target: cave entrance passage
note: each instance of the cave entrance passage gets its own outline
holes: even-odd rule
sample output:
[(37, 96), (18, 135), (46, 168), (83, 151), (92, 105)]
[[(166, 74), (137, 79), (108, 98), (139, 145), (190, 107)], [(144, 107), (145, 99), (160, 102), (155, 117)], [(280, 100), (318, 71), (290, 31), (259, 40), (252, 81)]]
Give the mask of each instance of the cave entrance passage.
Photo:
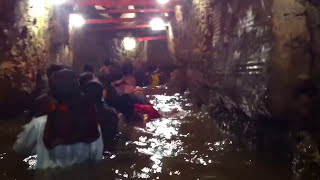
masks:
[[(80, 1), (72, 1), (66, 0), (56, 5), (56, 9), (58, 13), (64, 13), (64, 17), (69, 17), (67, 22), (69, 31), (70, 51), (72, 55), (66, 56), (67, 53), (63, 51), (59, 57), (61, 61), (73, 66), (74, 69), (79, 72), (85, 64), (91, 65), (98, 70), (106, 59), (112, 59), (122, 61), (134, 61), (140, 64), (152, 64), (159, 66), (172, 63), (172, 59), (168, 47), (167, 42), (171, 21), (175, 16), (175, 7), (179, 5), (181, 1), (171, 0), (150, 0), (114, 1), (110, 0)], [(68, 60), (71, 56), (72, 60)]]

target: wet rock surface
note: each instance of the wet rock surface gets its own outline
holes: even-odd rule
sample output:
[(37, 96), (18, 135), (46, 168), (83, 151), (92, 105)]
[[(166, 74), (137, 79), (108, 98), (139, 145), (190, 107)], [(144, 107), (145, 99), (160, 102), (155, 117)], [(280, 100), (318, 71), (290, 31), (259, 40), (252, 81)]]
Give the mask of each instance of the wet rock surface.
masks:
[[(320, 11), (318, 3), (314, 1), (297, 1), (293, 0), (271, 1), (264, 0), (258, 1), (248, 0), (206, 1), (188, 0), (181, 6), (176, 7), (176, 16), (169, 29), (169, 49), (175, 58), (175, 62), (180, 66), (180, 70), (173, 74), (173, 83), (184, 89), (190, 89), (190, 95), (199, 106), (207, 104), (213, 120), (221, 127), (234, 134), (248, 138), (247, 144), (251, 142), (255, 143), (255, 148), (281, 152), (297, 152), (296, 132), (306, 130), (310, 132), (314, 143), (319, 136), (316, 132), (318, 128), (319, 116), (317, 112), (319, 102), (319, 73), (318, 28)], [(189, 80), (185, 83), (180, 83), (184, 78)], [(275, 148), (282, 143), (284, 147)], [(256, 139), (251, 140), (252, 134)]]
[(268, 63), (271, 59), (271, 55), (272, 33), (270, 4), (257, 1), (245, 1), (241, 2), (235, 1), (189, 1), (183, 6), (176, 9), (177, 18), (172, 22), (173, 40), (170, 45), (174, 47), (174, 54), (178, 64), (184, 64), (186, 68), (190, 67), (191, 73), (201, 74), (201, 79), (196, 75), (190, 78), (197, 78), (200, 84), (206, 85), (211, 88), (219, 88), (228, 92), (230, 97), (239, 104), (241, 104), (242, 108), (248, 115), (253, 116), (260, 114), (268, 115), (267, 102), (265, 99), (267, 96), (267, 83), (269, 78), (268, 67)]
[(1, 1), (0, 38), (1, 36), (0, 51), (0, 88), (1, 86), (0, 95), (1, 116), (9, 113), (14, 114), (24, 108), (26, 103), (28, 103), (28, 95), (32, 92), (36, 85), (36, 78), (40, 71), (44, 69), (48, 58), (47, 32), (49, 23), (49, 6), (47, 1), (35, 2), (34, 0), (14, 1), (6, 1)]
[[(176, 17), (171, 24), (169, 42), (169, 47), (178, 65), (187, 72), (195, 75), (188, 76), (191, 81), (197, 81), (202, 86), (207, 86), (211, 89), (217, 88), (224, 92), (230, 98), (251, 118), (263, 116), (281, 120), (297, 120), (307, 117), (313, 102), (310, 96), (311, 86), (316, 83), (317, 75), (317, 50), (316, 40), (318, 31), (315, 27), (318, 23), (319, 10), (311, 3), (288, 0), (284, 1), (254, 1), (248, 0), (240, 2), (234, 0), (224, 1), (186, 1), (184, 5), (176, 7)], [(191, 83), (188, 88), (197, 89)]]

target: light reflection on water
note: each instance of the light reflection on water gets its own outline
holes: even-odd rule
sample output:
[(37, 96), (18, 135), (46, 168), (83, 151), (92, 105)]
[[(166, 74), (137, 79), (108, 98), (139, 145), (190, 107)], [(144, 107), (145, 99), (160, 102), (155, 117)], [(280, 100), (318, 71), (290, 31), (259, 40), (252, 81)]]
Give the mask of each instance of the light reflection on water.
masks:
[[(133, 142), (137, 147), (137, 152), (142, 154), (149, 155), (152, 162), (151, 167), (143, 167), (139, 172), (134, 174), (132, 178), (150, 178), (150, 174), (154, 174), (161, 173), (163, 164), (161, 160), (165, 157), (174, 157), (183, 151), (183, 142), (177, 138), (179, 134), (179, 129), (181, 125), (181, 120), (165, 116), (161, 119), (156, 120), (147, 124), (144, 130), (145, 133), (152, 134), (152, 137), (142, 136), (138, 138), (138, 140)], [(151, 103), (154, 104), (155, 108), (162, 112), (167, 112), (178, 111), (174, 115), (184, 116), (187, 112), (182, 109), (181, 102), (179, 101), (180, 95), (176, 93), (174, 96), (156, 95), (152, 97)], [(171, 176), (173, 174), (179, 175), (180, 174), (179, 170), (174, 172), (170, 172)]]
[[(224, 151), (227, 146), (232, 144), (232, 141), (225, 139), (218, 141), (211, 141), (205, 137), (195, 137), (203, 131), (209, 131), (203, 128), (196, 132), (182, 131), (181, 129), (182, 125), (188, 125), (189, 130), (193, 128), (194, 121), (198, 121), (201, 126), (208, 126), (208, 124), (203, 124), (207, 113), (193, 113), (191, 108), (192, 104), (179, 94), (172, 95), (153, 95), (149, 96), (151, 102), (163, 115), (163, 117), (154, 121), (148, 123), (143, 127), (132, 127), (131, 131), (125, 128), (122, 133), (129, 135), (129, 139), (119, 142), (118, 147), (119, 152), (105, 152), (103, 159), (105, 161), (111, 161), (118, 165), (112, 168), (113, 175), (116, 175), (116, 179), (140, 178), (145, 179), (159, 179), (161, 175), (166, 174), (170, 176), (180, 176), (190, 169), (183, 169), (188, 166), (192, 167), (196, 165), (204, 167), (221, 164), (220, 160), (215, 159), (216, 152)], [(147, 157), (149, 161), (145, 161), (138, 160), (130, 165), (129, 169), (124, 167), (123, 162), (120, 162), (123, 156), (129, 156), (143, 158)], [(169, 160), (178, 158), (183, 167), (167, 168), (165, 163)], [(29, 169), (34, 169), (36, 162), (36, 156), (31, 156), (23, 160), (29, 165)], [(215, 177), (212, 173), (209, 177)], [(200, 140), (204, 143), (198, 144)]]
[(30, 156), (24, 159), (23, 161), (29, 165), (28, 169), (35, 169), (37, 161), (37, 159), (36, 161), (37, 155), (33, 155), (31, 156)]
[(4, 159), (4, 158), (6, 154), (7, 153), (1, 153), (0, 156), (0, 160), (3, 159)]

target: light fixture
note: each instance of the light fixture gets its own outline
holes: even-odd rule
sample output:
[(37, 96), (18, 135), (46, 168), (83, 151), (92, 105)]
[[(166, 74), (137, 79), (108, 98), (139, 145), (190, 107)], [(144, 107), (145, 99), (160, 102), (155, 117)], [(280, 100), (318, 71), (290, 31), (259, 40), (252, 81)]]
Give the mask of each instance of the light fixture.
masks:
[(152, 30), (157, 31), (164, 30), (166, 29), (166, 25), (162, 19), (160, 18), (153, 18), (150, 22), (149, 24)]
[(137, 42), (135, 38), (131, 37), (125, 37), (123, 40), (123, 45), (124, 49), (128, 51), (132, 51), (136, 48), (137, 44)]
[[(125, 13), (120, 16), (122, 18), (135, 18), (136, 17), (136, 13)], [(128, 8), (130, 10), (134, 9), (136, 8), (132, 5), (129, 5)]]
[(59, 5), (63, 4), (68, 0), (50, 0), (50, 3), (55, 5)]
[(158, 3), (164, 5), (162, 4), (166, 4), (170, 1), (168, 0), (157, 0)]
[(39, 17), (45, 15), (46, 13), (45, 5), (44, 1), (32, 0), (29, 1), (30, 9), (30, 15), (35, 17)]
[(69, 26), (72, 27), (78, 27), (76, 28), (82, 27), (85, 23), (85, 19), (79, 14), (70, 14), (69, 17)]

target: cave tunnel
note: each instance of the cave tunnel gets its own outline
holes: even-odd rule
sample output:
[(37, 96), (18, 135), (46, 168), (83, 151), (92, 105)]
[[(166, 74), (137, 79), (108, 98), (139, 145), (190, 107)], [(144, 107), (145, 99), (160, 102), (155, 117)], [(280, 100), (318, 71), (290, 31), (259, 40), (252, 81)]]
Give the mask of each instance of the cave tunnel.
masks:
[[(69, 178), (88, 179), (275, 179), (320, 179), (320, 92), (320, 1), (316, 0), (0, 0), (0, 179), (65, 179)], [(94, 162), (88, 162), (92, 150), (98, 147), (100, 138), (104, 148)], [(98, 89), (98, 102), (93, 103), (88, 89), (93, 83)], [(55, 65), (62, 67), (48, 76), (48, 69)], [(128, 81), (125, 67), (129, 64), (133, 69)], [(29, 150), (23, 154), (16, 153), (17, 147)], [(81, 77), (92, 78), (82, 86)], [(56, 87), (54, 78), (59, 78), (62, 85)], [(113, 69), (106, 74), (103, 69), (110, 65)], [(44, 97), (50, 99), (41, 104), (37, 101)], [(62, 101), (57, 96), (69, 92)], [(95, 141), (91, 140), (95, 131), (98, 135)], [(43, 112), (37, 116), (34, 107)], [(84, 67), (90, 67), (90, 72), (85, 72)], [(139, 118), (139, 123), (130, 123)], [(76, 119), (80, 121), (67, 121)]]

